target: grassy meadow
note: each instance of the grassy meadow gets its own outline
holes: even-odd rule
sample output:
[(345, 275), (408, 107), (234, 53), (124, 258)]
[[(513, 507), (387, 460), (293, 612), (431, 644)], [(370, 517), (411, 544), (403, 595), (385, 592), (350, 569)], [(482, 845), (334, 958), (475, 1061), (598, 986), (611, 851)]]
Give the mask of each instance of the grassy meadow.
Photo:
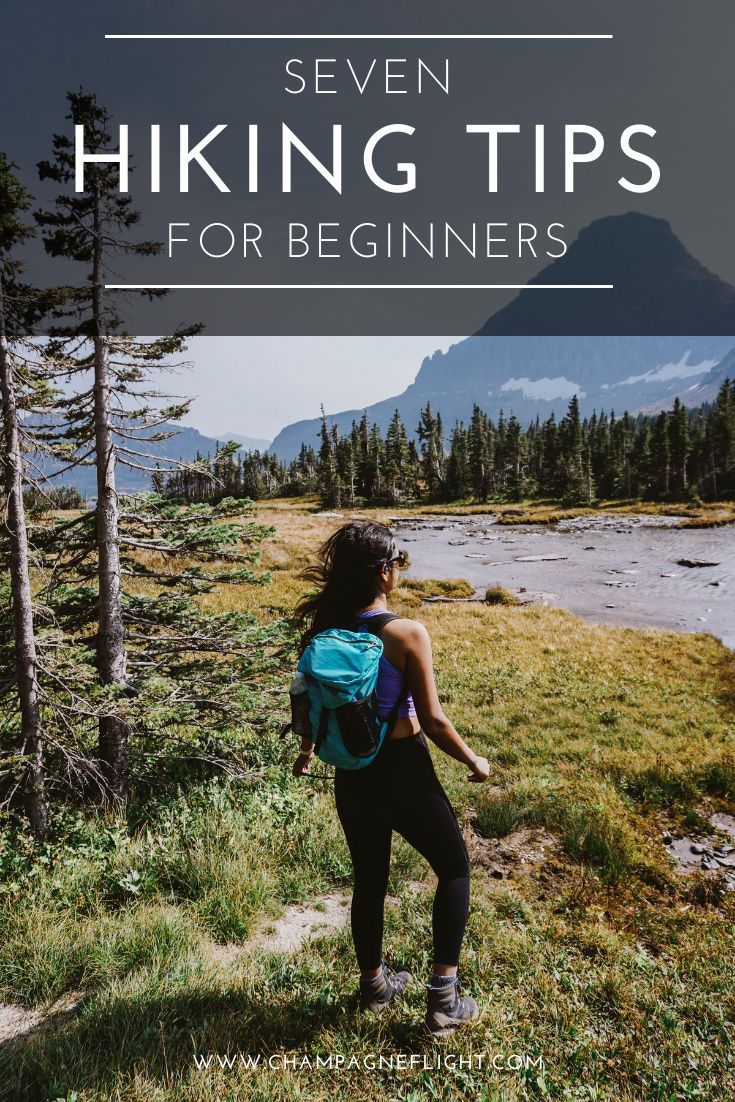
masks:
[[(131, 804), (126, 821), (65, 810), (40, 851), (7, 822), (0, 833), (0, 1002), (59, 1011), (51, 1020), (0, 1047), (0, 1098), (76, 1102), (208, 1102), (212, 1100), (418, 1102), (463, 1096), (488, 1102), (540, 1099), (622, 1102), (735, 1099), (735, 901), (718, 880), (674, 870), (661, 842), (664, 830), (704, 828), (711, 812), (735, 810), (735, 658), (710, 635), (591, 626), (563, 610), (506, 603), (421, 604), (426, 594), (467, 595), (462, 579), (440, 583), (405, 581), (392, 603), (395, 611), (422, 619), (431, 633), (440, 698), (464, 738), (492, 762), (491, 779), (483, 786), (466, 783), (466, 769), (432, 748), (433, 761), (463, 824), (473, 863), (471, 911), (459, 976), (484, 1009), (482, 1020), (440, 1049), (423, 1035), (424, 989), (431, 961), (431, 906), (434, 878), (426, 863), (395, 835), (383, 955), (415, 975), (406, 1000), (375, 1020), (356, 1014), (356, 974), (349, 927), (314, 936), (293, 953), (275, 952), (248, 940), (290, 905), (350, 893), (351, 865), (334, 807), (327, 767), (315, 762), (313, 778), (291, 776), (296, 742), (278, 734), (288, 715), (287, 672), (265, 725), (239, 733), (253, 779), (235, 784), (212, 777)], [(304, 587), (298, 576), (316, 546), (338, 524), (301, 499), (263, 504), (257, 519), (276, 528), (262, 555), (272, 581), (263, 587), (222, 587), (200, 598), (215, 609), (246, 608), (265, 620), (287, 615)], [(456, 1067), (389, 1069), (300, 1067), (304, 1055), (425, 1054), (431, 1064), (439, 1050), (456, 1054)], [(288, 1054), (292, 1066), (221, 1067), (215, 1056)], [(483, 1066), (459, 1065), (459, 1055), (486, 1054)], [(530, 1057), (530, 1067), (513, 1067), (512, 1054)], [(193, 1057), (215, 1055), (204, 1070)]]
[(602, 500), (594, 506), (563, 507), (558, 501), (534, 499), (517, 505), (502, 503), (479, 504), (475, 501), (423, 504), (414, 510), (417, 515), (439, 515), (486, 514), (495, 515), (501, 524), (554, 524), (563, 519), (588, 515), (596, 515), (603, 511), (613, 515), (628, 514), (663, 515), (680, 517), (679, 527), (714, 527), (735, 522), (735, 504), (731, 502), (669, 503), (644, 501), (637, 499)]

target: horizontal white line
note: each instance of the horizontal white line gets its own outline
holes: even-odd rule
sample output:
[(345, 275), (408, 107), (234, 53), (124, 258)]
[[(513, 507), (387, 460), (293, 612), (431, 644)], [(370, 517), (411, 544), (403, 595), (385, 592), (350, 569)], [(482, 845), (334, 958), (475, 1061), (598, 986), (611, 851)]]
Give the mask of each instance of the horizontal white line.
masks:
[(441, 40), (613, 40), (613, 34), (409, 34), (291, 34), (106, 34), (104, 39), (111, 40), (317, 40)]
[(200, 290), (204, 289), (223, 290), (311, 290), (315, 291), (334, 290), (614, 290), (614, 284), (412, 284), (271, 284), (105, 284), (105, 290)]

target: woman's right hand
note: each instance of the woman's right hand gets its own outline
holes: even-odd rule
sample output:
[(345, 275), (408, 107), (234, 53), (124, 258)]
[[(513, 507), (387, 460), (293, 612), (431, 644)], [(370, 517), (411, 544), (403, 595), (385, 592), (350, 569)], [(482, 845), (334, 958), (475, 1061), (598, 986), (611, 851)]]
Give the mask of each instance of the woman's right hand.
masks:
[(490, 772), (490, 766), (487, 758), (478, 756), (475, 760), (474, 764), (471, 768), (472, 770), (466, 778), (467, 781), (474, 782), (484, 782), (489, 778)]
[(308, 752), (301, 751), (299, 754), (292, 767), (292, 774), (297, 777), (305, 775), (308, 771), (314, 756), (313, 752)]

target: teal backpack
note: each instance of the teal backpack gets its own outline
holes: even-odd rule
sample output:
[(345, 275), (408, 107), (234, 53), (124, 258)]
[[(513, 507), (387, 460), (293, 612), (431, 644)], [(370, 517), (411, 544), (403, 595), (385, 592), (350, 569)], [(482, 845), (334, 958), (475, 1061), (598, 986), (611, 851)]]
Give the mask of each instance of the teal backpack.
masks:
[(297, 669), (304, 677), (309, 700), (309, 722), (315, 745), (315, 754), (324, 762), (343, 769), (355, 770), (365, 767), (372, 762), (395, 723), (401, 703), (407, 698), (408, 691), (405, 686), (387, 719), (382, 721), (377, 714), (376, 686), (383, 645), (379, 635), (383, 627), (398, 616), (385, 612), (362, 622), (363, 630), (328, 629), (314, 636), (300, 658)]

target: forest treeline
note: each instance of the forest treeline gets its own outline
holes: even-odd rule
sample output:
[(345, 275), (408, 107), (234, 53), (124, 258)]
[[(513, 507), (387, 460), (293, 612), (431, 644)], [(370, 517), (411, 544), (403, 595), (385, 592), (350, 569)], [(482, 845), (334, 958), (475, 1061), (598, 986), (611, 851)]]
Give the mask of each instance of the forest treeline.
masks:
[(442, 418), (428, 402), (410, 436), (397, 409), (385, 433), (364, 414), (345, 435), (323, 413), (318, 447), (303, 443), (297, 458), (287, 465), (270, 452), (222, 453), (196, 471), (177, 471), (166, 478), (160, 471), (153, 476), (157, 491), (190, 502), (214, 501), (220, 496), (260, 498), (318, 493), (324, 508), (361, 505), (396, 505), (422, 499), (450, 502), (471, 499), (484, 503), (490, 499), (514, 501), (536, 497), (589, 505), (599, 500), (640, 498), (653, 501), (726, 499), (735, 493), (735, 382), (725, 379), (715, 401), (689, 410), (676, 399), (673, 409), (650, 416), (601, 412), (582, 419), (576, 394), (571, 400), (566, 414), (558, 422), (553, 414), (524, 428), (514, 414), (493, 420), (476, 404), (469, 423), (456, 422), (447, 438)]

